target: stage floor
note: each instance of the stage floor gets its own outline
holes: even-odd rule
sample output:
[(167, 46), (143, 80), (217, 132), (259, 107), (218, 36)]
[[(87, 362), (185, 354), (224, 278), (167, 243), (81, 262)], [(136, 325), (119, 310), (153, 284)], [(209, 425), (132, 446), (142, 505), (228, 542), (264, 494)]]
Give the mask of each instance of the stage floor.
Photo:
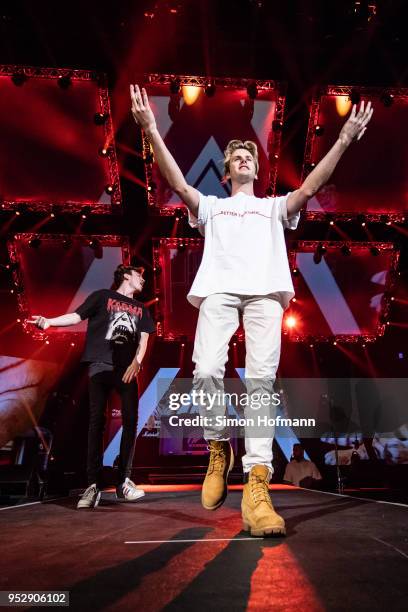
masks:
[(149, 486), (145, 498), (133, 504), (117, 503), (112, 493), (106, 493), (99, 507), (94, 510), (76, 511), (76, 498), (67, 498), (29, 505), (0, 509), (2, 532), (0, 590), (70, 590), (70, 610), (134, 610), (140, 607), (145, 611), (172, 610), (271, 610), (275, 612), (294, 610), (310, 612), (317, 610), (406, 610), (408, 593), (408, 510), (406, 506), (291, 488), (272, 490), (272, 497), (276, 508), (287, 519), (287, 538), (262, 539), (251, 538), (241, 528), (240, 509), (241, 493), (238, 486), (231, 490), (224, 506), (212, 514), (201, 507), (198, 487)]

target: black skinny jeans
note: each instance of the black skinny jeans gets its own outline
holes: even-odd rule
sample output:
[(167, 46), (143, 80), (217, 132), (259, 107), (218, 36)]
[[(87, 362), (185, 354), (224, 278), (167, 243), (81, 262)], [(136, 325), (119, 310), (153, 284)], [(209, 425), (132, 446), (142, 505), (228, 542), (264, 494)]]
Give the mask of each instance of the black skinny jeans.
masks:
[(87, 474), (89, 484), (97, 483), (99, 487), (103, 465), (103, 439), (107, 401), (109, 396), (114, 388), (119, 393), (121, 400), (122, 424), (123, 429), (121, 438), (118, 477), (118, 484), (123, 483), (126, 477), (130, 478), (135, 447), (138, 416), (138, 388), (136, 378), (129, 383), (124, 383), (122, 379), (125, 369), (99, 372), (89, 379), (89, 387), (90, 407), (88, 439)]

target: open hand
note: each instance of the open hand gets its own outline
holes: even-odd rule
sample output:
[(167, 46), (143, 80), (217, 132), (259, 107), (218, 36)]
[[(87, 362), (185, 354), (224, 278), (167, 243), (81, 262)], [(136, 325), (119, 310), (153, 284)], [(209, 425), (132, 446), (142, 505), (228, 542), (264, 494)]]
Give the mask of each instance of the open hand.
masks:
[(45, 330), (50, 327), (50, 323), (48, 319), (42, 316), (34, 315), (31, 319), (27, 320), (27, 323), (32, 324), (41, 329)]
[(357, 111), (356, 104), (354, 104), (349, 118), (343, 127), (340, 133), (339, 138), (344, 145), (348, 146), (351, 142), (360, 140), (367, 128), (367, 125), (371, 119), (373, 113), (373, 109), (371, 106), (371, 101), (368, 102), (366, 108), (364, 108), (364, 101), (362, 101), (358, 113)]
[(140, 89), (137, 84), (133, 85), (131, 83), (130, 90), (131, 100), (132, 104), (131, 108), (133, 116), (137, 124), (146, 132), (148, 132), (156, 128), (156, 121), (153, 112), (150, 107), (147, 94), (145, 88)]
[(122, 381), (127, 384), (130, 383), (133, 379), (137, 377), (137, 375), (140, 370), (140, 365), (139, 363), (135, 358), (128, 367), (125, 372), (122, 378)]

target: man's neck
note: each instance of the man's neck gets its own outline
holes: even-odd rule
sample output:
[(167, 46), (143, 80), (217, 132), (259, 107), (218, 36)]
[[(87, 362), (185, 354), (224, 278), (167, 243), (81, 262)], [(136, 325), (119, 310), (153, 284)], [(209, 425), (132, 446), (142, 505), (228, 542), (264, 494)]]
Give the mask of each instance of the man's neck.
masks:
[(231, 191), (231, 197), (232, 197), (238, 194), (237, 193), (241, 192), (247, 195), (252, 196), (254, 195), (253, 184), (253, 182), (243, 183), (245, 184), (235, 183), (233, 181)]
[(116, 291), (116, 292), (121, 294), (129, 298), (133, 298), (134, 294), (134, 290), (127, 284), (129, 283), (122, 283)]

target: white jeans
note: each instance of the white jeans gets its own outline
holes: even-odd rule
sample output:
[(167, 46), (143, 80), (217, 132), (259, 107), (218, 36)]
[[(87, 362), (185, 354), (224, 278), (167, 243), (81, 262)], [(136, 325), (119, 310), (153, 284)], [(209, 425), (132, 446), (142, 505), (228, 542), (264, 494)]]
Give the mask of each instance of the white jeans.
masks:
[[(196, 332), (193, 359), (195, 364), (193, 385), (195, 389), (202, 390), (206, 393), (224, 393), (223, 381), (228, 354), (229, 341), (239, 326), (239, 313), (242, 311), (246, 345), (245, 375), (248, 393), (272, 393), (280, 356), (283, 308), (275, 296), (243, 295), (224, 293), (216, 293), (205, 298), (201, 304)], [(256, 437), (251, 437), (249, 428), (245, 428), (245, 445), (246, 453), (242, 459), (244, 472), (248, 472), (255, 464), (265, 464), (272, 472), (272, 445), (275, 427), (269, 426), (263, 429), (260, 438), (259, 429)], [(222, 440), (228, 439), (228, 434), (224, 427), (213, 426), (204, 428), (204, 435), (207, 440), (213, 439)], [(270, 404), (265, 408), (256, 412), (274, 418), (277, 410)], [(225, 404), (221, 403), (211, 410), (211, 416), (225, 415)], [(254, 417), (254, 411), (249, 406), (244, 410), (245, 418)], [(200, 407), (200, 413), (204, 416), (209, 416), (205, 405)]]

